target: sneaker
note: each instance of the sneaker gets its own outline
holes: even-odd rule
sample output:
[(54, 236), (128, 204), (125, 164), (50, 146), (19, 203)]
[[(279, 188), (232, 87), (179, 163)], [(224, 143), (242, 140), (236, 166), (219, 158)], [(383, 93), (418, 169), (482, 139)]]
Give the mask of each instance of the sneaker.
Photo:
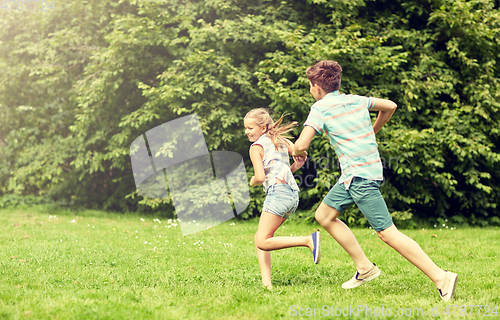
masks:
[(342, 284), (342, 288), (344, 289), (348, 289), (355, 288), (379, 276), (381, 273), (380, 269), (373, 262), (373, 267), (368, 271), (362, 274), (360, 274), (357, 270), (356, 272), (352, 279)]
[(458, 274), (445, 270), (445, 275), (446, 277), (442, 289), (437, 288), (442, 298), (445, 302), (451, 300), (454, 296), (458, 278)]
[(320, 262), (321, 254), (320, 244), (321, 242), (320, 232), (318, 231), (315, 232), (311, 234), (313, 242), (313, 251), (312, 249), (314, 263), (317, 264)]

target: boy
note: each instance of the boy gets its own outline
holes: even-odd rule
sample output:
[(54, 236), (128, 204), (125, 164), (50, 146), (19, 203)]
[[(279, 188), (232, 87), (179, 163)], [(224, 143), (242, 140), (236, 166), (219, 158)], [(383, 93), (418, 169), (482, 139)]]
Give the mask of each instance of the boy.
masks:
[[(311, 93), (317, 102), (313, 105), (299, 137), (295, 144), (294, 156), (304, 156), (315, 134), (325, 132), (333, 146), (341, 166), (342, 174), (339, 180), (326, 196), (315, 213), (315, 218), (347, 252), (355, 262), (357, 270), (353, 278), (342, 285), (344, 289), (354, 288), (379, 276), (382, 271), (366, 257), (352, 232), (337, 216), (354, 203), (358, 206), (380, 238), (418, 268), (434, 282), (443, 300), (447, 301), (453, 298), (458, 278), (457, 274), (440, 269), (424, 252), (416, 242), (399, 231), (393, 223), (385, 202), (379, 190), (380, 183), (383, 179), (382, 166), (375, 135), (392, 116), (398, 106), (392, 100), (342, 94), (338, 92), (341, 82), (341, 67), (336, 61), (327, 60), (319, 62), (307, 70)], [(369, 111), (379, 111), (376, 121), (372, 126)]]

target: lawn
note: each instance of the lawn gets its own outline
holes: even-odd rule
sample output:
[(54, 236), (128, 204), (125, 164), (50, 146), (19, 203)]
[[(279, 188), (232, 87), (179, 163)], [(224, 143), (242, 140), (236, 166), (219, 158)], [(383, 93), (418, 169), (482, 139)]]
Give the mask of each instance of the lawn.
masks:
[(353, 229), (367, 256), (381, 268), (383, 276), (356, 289), (345, 290), (339, 287), (355, 273), (354, 263), (334, 240), (316, 224), (287, 221), (275, 235), (308, 235), (318, 228), (322, 230), (322, 258), (320, 264), (314, 266), (311, 252), (305, 248), (295, 248), (273, 252), (273, 292), (262, 288), (253, 239), (258, 221), (239, 221), (234, 219), (208, 230), (183, 237), (177, 221), (147, 216), (118, 214), (95, 211), (51, 211), (46, 206), (29, 209), (0, 210), (0, 319), (259, 319), (346, 318), (353, 319), (478, 317), (489, 315), (497, 319), (500, 303), (500, 264), (499, 260), (500, 234), (498, 228), (463, 228), (451, 226), (402, 231), (418, 242), (438, 265), (460, 274), (455, 299), (447, 303), (442, 302), (432, 282), (411, 264), (382, 242), (371, 229)]

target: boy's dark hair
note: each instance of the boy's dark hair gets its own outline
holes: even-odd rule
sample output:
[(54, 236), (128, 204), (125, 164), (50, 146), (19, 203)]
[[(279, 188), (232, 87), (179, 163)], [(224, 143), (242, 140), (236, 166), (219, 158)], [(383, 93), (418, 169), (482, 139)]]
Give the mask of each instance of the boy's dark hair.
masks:
[(335, 61), (331, 60), (323, 60), (308, 68), (306, 72), (309, 80), (313, 85), (316, 84), (318, 85), (327, 93), (339, 90), (341, 82), (341, 75), (342, 69), (339, 63)]

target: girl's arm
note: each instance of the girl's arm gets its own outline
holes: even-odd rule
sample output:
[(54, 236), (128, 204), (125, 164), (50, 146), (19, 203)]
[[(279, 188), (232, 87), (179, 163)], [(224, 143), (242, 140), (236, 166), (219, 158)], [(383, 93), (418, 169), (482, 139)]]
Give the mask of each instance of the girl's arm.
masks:
[[(307, 157), (307, 152), (304, 151), (305, 155), (297, 156), (293, 156), (294, 162), (290, 167), (290, 169), (292, 172), (293, 173), (299, 169), (305, 162)], [(290, 141), (287, 139), (286, 138), (287, 144), (288, 152), (291, 156), (293, 154), (294, 150), (294, 144)]]
[(255, 146), (250, 147), (250, 158), (252, 162), (254, 170), (254, 175), (251, 179), (250, 182), (250, 186), (254, 186), (261, 185), (264, 183), (265, 179), (265, 174), (262, 159), (264, 155), (264, 151), (262, 146), (258, 145), (253, 145)]

